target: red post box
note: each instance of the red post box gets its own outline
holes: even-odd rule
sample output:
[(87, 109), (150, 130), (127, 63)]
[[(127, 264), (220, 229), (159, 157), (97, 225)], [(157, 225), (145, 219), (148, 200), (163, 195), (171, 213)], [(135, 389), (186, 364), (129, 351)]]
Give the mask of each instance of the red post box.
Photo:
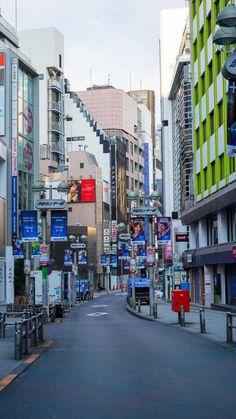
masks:
[(173, 290), (172, 293), (172, 311), (180, 313), (181, 309), (180, 308), (182, 305), (184, 309), (184, 312), (189, 312), (190, 310), (190, 305), (189, 290)]

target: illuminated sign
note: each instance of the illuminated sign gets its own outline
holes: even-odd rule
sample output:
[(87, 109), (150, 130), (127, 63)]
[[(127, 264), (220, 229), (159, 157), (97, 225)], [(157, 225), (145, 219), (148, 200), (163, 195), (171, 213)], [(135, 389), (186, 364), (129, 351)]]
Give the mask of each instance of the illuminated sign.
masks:
[(182, 233), (184, 234), (176, 234), (176, 242), (187, 242), (189, 241), (189, 237), (187, 233)]
[(96, 181), (93, 179), (89, 179), (87, 180), (74, 180), (69, 182), (70, 186), (70, 189), (68, 195), (68, 203), (80, 203), (91, 202), (95, 202), (96, 198)]

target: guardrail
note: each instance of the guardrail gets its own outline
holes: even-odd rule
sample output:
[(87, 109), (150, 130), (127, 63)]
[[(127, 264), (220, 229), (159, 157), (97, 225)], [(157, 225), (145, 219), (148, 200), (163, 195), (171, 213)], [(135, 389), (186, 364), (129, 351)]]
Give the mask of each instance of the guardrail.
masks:
[[(28, 355), (29, 339), (31, 346), (37, 346), (37, 341), (43, 341), (43, 313), (34, 314), (30, 311), (25, 310), (24, 312), (0, 313), (0, 338), (5, 338), (6, 334), (6, 327), (15, 327), (15, 359), (22, 359), (23, 355)], [(14, 320), (12, 321), (6, 319), (12, 317), (16, 318), (22, 316), (20, 320)]]

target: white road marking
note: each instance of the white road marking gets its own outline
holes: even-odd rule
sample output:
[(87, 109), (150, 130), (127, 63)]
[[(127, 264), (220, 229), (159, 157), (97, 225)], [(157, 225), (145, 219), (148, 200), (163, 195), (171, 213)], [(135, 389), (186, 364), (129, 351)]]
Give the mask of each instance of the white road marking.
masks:
[(100, 305), (95, 305), (92, 307), (97, 308), (102, 307), (106, 307), (109, 305), (102, 304)]
[(96, 316), (94, 317), (106, 315), (109, 313), (103, 312), (97, 312), (93, 313), (87, 314), (87, 316)]

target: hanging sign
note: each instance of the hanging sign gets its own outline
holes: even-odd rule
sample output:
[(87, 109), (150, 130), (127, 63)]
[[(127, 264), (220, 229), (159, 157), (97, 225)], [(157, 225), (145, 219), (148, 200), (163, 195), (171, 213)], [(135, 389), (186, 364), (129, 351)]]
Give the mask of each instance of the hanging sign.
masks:
[(21, 221), (22, 241), (25, 242), (31, 242), (38, 241), (38, 228), (37, 215), (37, 211), (32, 210), (34, 211), (21, 211)]
[(51, 241), (67, 241), (67, 211), (65, 210), (59, 211), (61, 210), (53, 211), (52, 209), (51, 214)]

